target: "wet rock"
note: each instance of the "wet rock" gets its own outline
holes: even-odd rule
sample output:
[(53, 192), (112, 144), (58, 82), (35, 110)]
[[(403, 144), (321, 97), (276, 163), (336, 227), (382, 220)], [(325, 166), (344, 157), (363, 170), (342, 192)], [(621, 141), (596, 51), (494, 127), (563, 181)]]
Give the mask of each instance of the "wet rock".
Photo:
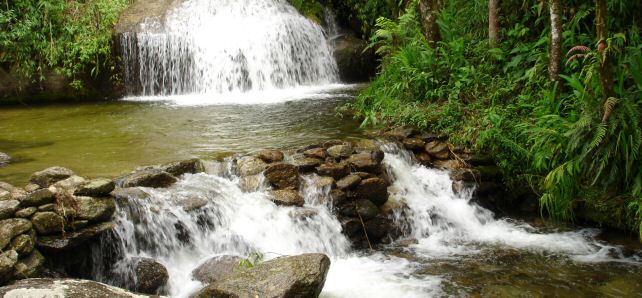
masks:
[(269, 149), (265, 149), (267, 150), (262, 150), (258, 152), (257, 151), (256, 157), (257, 157), (267, 163), (269, 163), (280, 162), (284, 160), (284, 155), (281, 151), (277, 150)]
[(285, 163), (277, 163), (271, 165), (265, 170), (264, 174), (268, 182), (275, 187), (281, 189), (290, 188), (297, 189), (299, 184), (299, 175), (297, 167), (293, 165)]
[(80, 196), (101, 197), (106, 196), (110, 193), (115, 189), (115, 184), (112, 180), (108, 179), (100, 178), (102, 179), (94, 179), (80, 185), (74, 194)]
[(341, 163), (325, 163), (316, 168), (319, 175), (324, 176), (329, 176), (335, 179), (335, 180), (339, 180), (349, 174), (350, 170), (347, 164)]
[(243, 177), (248, 176), (256, 175), (261, 173), (266, 169), (267, 165), (264, 161), (256, 157), (248, 156), (241, 159), (237, 161), (237, 164), (239, 175)]
[(295, 165), (300, 173), (306, 173), (314, 171), (316, 167), (320, 165), (322, 161), (320, 159), (314, 158), (298, 158), (293, 161), (293, 165)]
[(475, 168), (477, 169), (475, 170), (479, 171), (479, 175), (481, 180), (486, 181), (500, 181), (502, 178), (502, 174), (499, 168), (495, 166), (480, 166)]
[(194, 270), (192, 272), (192, 276), (197, 280), (205, 284), (210, 284), (220, 280), (222, 280), (231, 275), (237, 270), (239, 269), (239, 264), (243, 259), (237, 256), (218, 256), (210, 259), (205, 262)]
[(432, 142), (428, 142), (425, 146), (425, 151), (434, 158), (444, 160), (449, 158), (450, 157), (450, 153), (449, 144), (445, 142), (439, 141), (430, 141)]
[(14, 216), (20, 218), (27, 218), (34, 214), (37, 210), (38, 212), (38, 208), (34, 207), (27, 207), (29, 208), (24, 208), (19, 210), (15, 212)]
[(172, 199), (175, 204), (183, 209), (184, 211), (189, 212), (200, 209), (205, 206), (209, 203), (209, 199), (192, 195), (190, 195), (186, 197), (173, 197)]
[(43, 188), (46, 188), (53, 184), (57, 182), (68, 178), (74, 175), (74, 172), (71, 170), (66, 168), (55, 166), (57, 167), (52, 167), (35, 173), (30, 177), (30, 182), (38, 185)]
[(34, 228), (39, 234), (44, 235), (60, 233), (64, 230), (65, 225), (65, 221), (63, 217), (54, 212), (38, 212), (33, 215), (31, 220)]
[(76, 197), (77, 208), (77, 212), (75, 218), (82, 220), (87, 220), (91, 222), (95, 222), (109, 220), (115, 212), (115, 201), (111, 198), (103, 198), (81, 197)]
[(255, 192), (259, 190), (264, 184), (265, 178), (263, 175), (257, 174), (258, 175), (254, 175), (241, 177), (240, 185), (241, 189), (245, 192)]
[(420, 152), (419, 154), (418, 152), (415, 156), (418, 162), (422, 165), (426, 166), (430, 166), (432, 163), (432, 159), (430, 155), (428, 153), (424, 152)]
[(417, 132), (415, 129), (407, 127), (400, 127), (390, 131), (384, 132), (383, 136), (389, 139), (400, 141), (410, 137), (411, 136), (416, 134)]
[(470, 182), (475, 182), (479, 180), (479, 173), (477, 170), (473, 169), (462, 168), (462, 169), (455, 170), (451, 175), (453, 180), (457, 181)]
[(19, 201), (15, 200), (3, 200), (5, 201), (0, 201), (0, 220), (5, 219), (10, 217), (18, 210), (20, 203)]
[(277, 190), (268, 192), (270, 198), (276, 205), (285, 206), (297, 206), (302, 207), (305, 203), (304, 198), (295, 190), (286, 189), (284, 190)]
[(416, 239), (412, 238), (413, 239), (408, 239), (398, 240), (393, 243), (397, 244), (398, 246), (407, 247), (413, 245), (415, 245), (419, 243), (420, 242)]
[(22, 234), (28, 231), (32, 228), (32, 224), (29, 220), (18, 218), (11, 218), (0, 221), (0, 249), (4, 249), (10, 242), (15, 236)]
[(332, 189), (329, 194), (329, 198), (331, 201), (333, 206), (336, 206), (347, 200), (347, 196), (346, 193), (338, 189)]
[(179, 161), (166, 164), (160, 166), (160, 169), (176, 177), (181, 176), (185, 174), (194, 174), (199, 173), (205, 171), (201, 160), (197, 159), (191, 159), (189, 160)]
[(195, 296), (199, 298), (210, 297), (253, 297), (257, 296), (264, 297), (318, 297), (324, 285), (326, 276), (330, 266), (330, 259), (322, 254), (306, 254), (298, 256), (283, 257), (268, 261), (252, 268), (236, 272), (224, 279), (216, 282), (198, 292)]
[(307, 208), (297, 208), (288, 213), (290, 216), (295, 219), (301, 221), (306, 221), (318, 215), (319, 214), (317, 209)]
[(338, 145), (344, 145), (345, 143), (344, 141), (340, 140), (330, 140), (323, 142), (321, 145), (321, 147), (327, 150), (329, 148)]
[(428, 143), (434, 141), (446, 142), (450, 139), (448, 134), (443, 134), (425, 133), (425, 132), (414, 136), (421, 139), (425, 142)]
[(311, 181), (310, 180), (308, 187), (314, 187), (320, 189), (330, 189), (335, 188), (336, 184), (334, 178), (326, 176), (319, 176), (312, 178)]
[(362, 180), (363, 180), (371, 178), (376, 178), (377, 176), (373, 174), (365, 172), (354, 172), (351, 174), (359, 176)]
[(29, 183), (24, 187), (25, 191), (30, 192), (34, 192), (42, 188), (42, 187), (37, 184), (31, 183)]
[(14, 278), (19, 279), (24, 279), (36, 277), (40, 275), (44, 268), (45, 260), (44, 256), (39, 252), (37, 250), (33, 250), (33, 252), (25, 258), (18, 261), (15, 266)]
[(373, 49), (367, 47), (368, 42), (355, 36), (349, 35), (341, 35), (334, 40), (335, 44), (334, 56), (338, 66), (340, 81), (348, 83), (366, 82), (376, 75), (376, 69), (378, 64), (376, 55)]
[(433, 165), (435, 168), (447, 170), (455, 170), (460, 169), (463, 165), (462, 163), (456, 160), (435, 160), (434, 162), (433, 160)]
[(34, 206), (38, 206), (54, 202), (55, 198), (55, 194), (48, 188), (43, 188), (29, 193), (25, 196), (20, 199), (20, 205), (24, 207)]
[(0, 254), (0, 282), (4, 283), (12, 279), (13, 279), (13, 273), (15, 264), (18, 262), (18, 253), (13, 250), (8, 250), (10, 251), (5, 251)]
[(4, 297), (41, 298), (45, 297), (86, 298), (92, 297), (115, 298), (136, 298), (151, 297), (143, 295), (131, 293), (126, 290), (89, 280), (71, 279), (37, 278), (32, 278), (19, 281), (7, 286), (0, 288), (0, 297)]
[(380, 178), (370, 178), (364, 180), (360, 182), (355, 191), (358, 198), (363, 199), (369, 200), (378, 206), (384, 205), (388, 199), (388, 194), (387, 189), (388, 185), (386, 181)]
[(335, 183), (340, 190), (345, 190), (354, 188), (355, 186), (359, 185), (362, 179), (357, 175), (352, 174), (345, 177)]
[(1, 152), (0, 153), (0, 167), (2, 167), (6, 166), (10, 162), (12, 158), (8, 154)]
[(356, 201), (355, 205), (356, 211), (364, 221), (370, 220), (371, 219), (377, 216), (380, 212), (380, 211), (375, 204), (368, 200), (361, 199)]
[(148, 169), (144, 170), (138, 171), (121, 178), (119, 185), (124, 188), (131, 187), (144, 187), (161, 188), (165, 188), (170, 186), (177, 182), (177, 178), (169, 173), (159, 169)]
[(330, 147), (326, 150), (328, 155), (335, 158), (346, 158), (350, 156), (353, 152), (353, 150), (352, 146), (344, 144), (340, 144), (342, 145), (337, 145)]
[(304, 156), (311, 158), (317, 158), (315, 159), (325, 160), (325, 159), (327, 156), (326, 150), (323, 148), (313, 148), (303, 152)]
[(382, 214), (387, 216), (391, 216), (397, 212), (402, 212), (403, 210), (408, 208), (406, 204), (403, 203), (396, 200), (387, 200), (380, 208)]
[(20, 257), (26, 256), (32, 253), (34, 249), (35, 244), (34, 237), (36, 235), (22, 234), (17, 236), (11, 241), (10, 245), (10, 249), (16, 251)]
[(81, 184), (86, 183), (86, 179), (82, 177), (75, 175), (72, 176), (68, 178), (57, 182), (53, 184), (54, 187), (58, 189), (72, 190), (72, 191), (79, 187)]
[(52, 203), (48, 204), (42, 205), (38, 207), (37, 206), (37, 211), (54, 211), (56, 206), (56, 204)]
[(142, 190), (138, 188), (118, 188), (113, 191), (109, 194), (117, 201), (122, 202), (134, 201), (139, 200), (146, 200), (150, 198), (149, 194)]
[(425, 143), (422, 139), (416, 138), (407, 138), (402, 140), (402, 142), (405, 148), (409, 150), (415, 151), (424, 149)]
[(11, 199), (11, 192), (3, 189), (0, 189), (0, 201), (9, 200)]
[(136, 283), (136, 291), (145, 294), (158, 294), (168, 281), (169, 277), (167, 269), (161, 264), (153, 259), (145, 258), (134, 258), (135, 265)]
[(390, 230), (392, 225), (389, 219), (379, 216), (365, 222), (365, 228), (368, 236), (371, 241), (376, 241), (382, 238), (387, 235)]
[(76, 247), (93, 239), (105, 232), (112, 230), (115, 225), (111, 222), (104, 222), (92, 226), (86, 227), (77, 231), (67, 232), (65, 236), (60, 235), (42, 236), (37, 237), (36, 242), (36, 246), (43, 249), (55, 252), (57, 251), (61, 251)]
[(374, 158), (372, 153), (368, 152), (364, 152), (350, 156), (347, 160), (348, 163), (353, 170), (361, 172), (376, 173), (381, 173), (381, 162)]

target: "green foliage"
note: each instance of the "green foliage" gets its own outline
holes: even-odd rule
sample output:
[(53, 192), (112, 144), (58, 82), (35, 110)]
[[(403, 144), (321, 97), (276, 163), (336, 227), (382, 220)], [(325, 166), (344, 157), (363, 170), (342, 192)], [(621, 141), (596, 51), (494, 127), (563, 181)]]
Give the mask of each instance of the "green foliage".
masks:
[[(628, 9), (616, 6), (628, 19), (613, 16), (610, 20), (611, 31), (622, 30), (607, 40), (608, 46), (603, 55), (591, 49), (569, 58), (559, 86), (550, 86), (547, 70), (550, 35), (548, 12), (542, 1), (503, 2), (501, 10), (520, 13), (502, 14), (502, 39), (499, 48), (489, 48), (487, 40), (487, 17), (476, 12), (487, 10), (487, 1), (450, 1), (440, 13), (438, 22), (443, 39), (432, 49), (421, 34), (417, 11), (412, 7), (397, 20), (380, 17), (370, 43), (384, 57), (378, 77), (348, 108), (363, 120), (363, 125), (411, 125), (419, 128), (449, 133), (453, 142), (492, 153), (503, 170), (508, 184), (521, 187), (527, 182), (539, 194), (543, 213), (571, 221), (579, 210), (597, 210), (605, 224), (617, 223), (642, 232), (642, 159), (639, 154), (642, 143), (642, 113), (640, 103), (642, 96), (642, 48), (636, 19)], [(578, 45), (596, 45), (593, 3), (571, 1), (564, 17), (564, 48), (570, 49)], [(606, 97), (600, 87), (600, 65), (607, 55), (613, 62), (615, 97)], [(630, 9), (639, 4), (614, 1)]]
[(5, 67), (21, 74), (29, 80), (43, 80), (49, 71), (54, 71), (73, 79), (73, 87), (81, 88), (83, 81), (81, 75), (88, 72), (95, 77), (106, 71), (110, 71), (114, 64), (111, 58), (111, 29), (117, 20), (120, 13), (128, 4), (129, 0), (23, 0), (13, 0), (0, 7), (0, 44), (2, 48), (0, 55), (0, 63)]
[(238, 268), (243, 269), (248, 269), (253, 268), (258, 265), (262, 263), (264, 259), (264, 254), (263, 254), (259, 252), (252, 252), (248, 257), (240, 261), (238, 265)]

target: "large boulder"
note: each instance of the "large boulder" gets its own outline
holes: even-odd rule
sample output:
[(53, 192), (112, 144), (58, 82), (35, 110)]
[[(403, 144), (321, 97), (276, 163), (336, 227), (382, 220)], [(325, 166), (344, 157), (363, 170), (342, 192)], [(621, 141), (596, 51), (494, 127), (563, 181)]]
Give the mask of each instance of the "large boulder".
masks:
[(70, 279), (38, 278), (28, 279), (18, 281), (10, 285), (6, 286), (0, 288), (0, 298), (20, 297), (21, 298), (52, 298), (56, 297), (73, 298), (92, 298), (96, 297), (123, 298), (136, 298), (151, 297), (144, 295), (131, 293), (125, 290), (97, 282), (88, 280)]
[(33, 250), (33, 252), (25, 258), (19, 260), (15, 265), (14, 278), (18, 279), (22, 279), (35, 277), (39, 276), (42, 271), (44, 267), (45, 259), (43, 255), (39, 252), (37, 250)]
[(314, 158), (323, 160), (327, 157), (327, 153), (325, 149), (323, 148), (312, 148), (307, 150), (306, 150), (303, 152), (304, 156), (311, 158)]
[(239, 264), (243, 259), (239, 257), (226, 255), (224, 256), (217, 256), (208, 260), (192, 271), (192, 276), (197, 280), (205, 284), (210, 284), (220, 280), (224, 279), (239, 270)]
[(388, 194), (387, 189), (388, 185), (386, 181), (380, 178), (370, 178), (364, 180), (360, 182), (355, 191), (358, 198), (363, 199), (369, 200), (378, 206), (384, 205), (388, 199)]
[(145, 294), (158, 294), (166, 284), (169, 278), (169, 274), (165, 266), (154, 260), (149, 258), (134, 258), (135, 265), (136, 283), (136, 291)]
[(84, 196), (101, 197), (107, 195), (115, 189), (115, 183), (110, 179), (98, 178), (100, 179), (94, 179), (86, 182), (79, 185), (75, 192), (75, 195)]
[(351, 83), (366, 82), (376, 75), (376, 69), (378, 64), (376, 55), (373, 50), (367, 48), (368, 44), (365, 40), (360, 39), (353, 36), (346, 35), (335, 40), (335, 47), (334, 56), (338, 64), (340, 78), (342, 82)]
[(21, 257), (26, 256), (32, 253), (34, 249), (35, 243), (34, 238), (35, 240), (35, 233), (29, 233), (32, 235), (26, 234), (22, 234), (14, 237), (9, 246), (11, 250), (15, 250)]
[(257, 157), (249, 156), (239, 159), (237, 162), (238, 174), (243, 177), (256, 175), (264, 171), (268, 164), (264, 161)]
[(284, 160), (284, 155), (281, 151), (272, 149), (266, 149), (260, 151), (256, 153), (256, 157), (268, 163), (280, 162)]
[(0, 220), (8, 218), (12, 216), (18, 209), (20, 205), (20, 202), (16, 200), (3, 200), (5, 201), (0, 201)]
[(381, 173), (381, 160), (379, 160), (374, 156), (373, 152), (363, 152), (358, 154), (353, 155), (348, 158), (347, 161), (351, 168), (355, 170), (355, 171), (373, 173)]
[(328, 155), (335, 158), (345, 158), (349, 156), (353, 153), (353, 149), (351, 145), (345, 144), (341, 144), (339, 145), (331, 146), (326, 150)]
[(354, 188), (356, 186), (360, 183), (362, 179), (357, 175), (353, 174), (348, 176), (347, 176), (336, 182), (337, 188), (341, 190), (345, 190)]
[(181, 176), (185, 174), (194, 174), (199, 173), (204, 171), (204, 167), (202, 161), (199, 159), (191, 159), (182, 161), (174, 162), (162, 165), (158, 168), (172, 175), (177, 177)]
[(266, 169), (264, 174), (268, 182), (273, 186), (280, 189), (291, 188), (295, 189), (298, 188), (299, 182), (299, 175), (297, 167), (291, 164), (283, 163), (277, 163), (271, 165)]
[(37, 247), (53, 252), (57, 252), (67, 250), (81, 245), (91, 240), (104, 233), (113, 229), (115, 225), (111, 222), (105, 222), (80, 229), (76, 231), (67, 232), (64, 236), (62, 235), (41, 236), (37, 237), (36, 243)]
[(330, 265), (330, 259), (324, 254), (305, 254), (297, 256), (278, 258), (258, 265), (252, 268), (238, 271), (222, 280), (216, 282), (205, 288), (194, 296), (199, 298), (212, 297), (284, 297), (318, 297), (323, 288)]
[(297, 206), (302, 207), (305, 203), (304, 198), (295, 190), (287, 189), (283, 189), (285, 190), (280, 190), (270, 191), (269, 194), (270, 199), (277, 205), (284, 206)]
[(142, 200), (146, 200), (150, 198), (150, 195), (146, 192), (138, 188), (118, 188), (113, 191), (109, 194), (117, 201), (120, 202), (124, 202)]
[(97, 222), (102, 221), (109, 220), (114, 213), (116, 208), (114, 199), (110, 198), (76, 197), (77, 211), (75, 219), (86, 220), (93, 222)]
[(26, 194), (28, 195), (19, 197), (20, 205), (26, 207), (34, 206), (38, 206), (54, 202), (55, 198), (55, 194), (51, 189), (47, 188), (43, 188), (30, 192)]
[(0, 250), (5, 248), (11, 241), (14, 237), (27, 232), (32, 228), (32, 224), (29, 220), (18, 218), (13, 218), (0, 221)]
[(33, 215), (31, 220), (34, 228), (39, 234), (44, 235), (60, 233), (64, 231), (66, 223), (65, 219), (60, 215), (54, 212), (48, 211), (46, 212), (38, 212)]
[(29, 182), (36, 184), (43, 188), (49, 187), (51, 185), (57, 182), (68, 178), (74, 175), (74, 173), (72, 170), (62, 167), (55, 166), (35, 173), (31, 176)]
[(300, 173), (306, 173), (314, 171), (316, 167), (320, 165), (322, 161), (320, 159), (312, 157), (299, 156), (293, 159), (293, 165), (297, 167)]
[(18, 253), (13, 250), (9, 250), (1, 253), (0, 256), (0, 282), (5, 282), (11, 280), (13, 277), (13, 273), (14, 267), (18, 260)]
[(450, 156), (450, 151), (449, 144), (446, 142), (445, 142), (437, 140), (429, 142), (425, 145), (425, 151), (432, 157), (438, 159), (444, 160), (449, 158)]
[(356, 201), (355, 206), (357, 214), (358, 213), (362, 220), (366, 221), (376, 217), (380, 212), (379, 208), (373, 203), (369, 200), (361, 199)]
[(335, 180), (339, 180), (346, 176), (350, 173), (350, 169), (347, 164), (343, 163), (325, 163), (316, 168), (319, 175), (324, 176), (328, 176), (334, 178)]
[(163, 188), (168, 187), (172, 185), (177, 182), (177, 178), (169, 173), (164, 171), (160, 169), (155, 169), (147, 169), (135, 172), (119, 179), (119, 186), (124, 188), (131, 187), (142, 187)]

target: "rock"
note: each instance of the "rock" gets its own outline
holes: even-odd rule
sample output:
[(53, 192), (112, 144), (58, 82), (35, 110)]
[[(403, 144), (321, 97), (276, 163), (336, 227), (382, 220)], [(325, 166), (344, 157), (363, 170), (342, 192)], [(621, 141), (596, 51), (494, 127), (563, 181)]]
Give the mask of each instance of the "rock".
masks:
[(364, 221), (370, 220), (371, 219), (377, 216), (380, 212), (380, 211), (375, 204), (368, 200), (361, 199), (356, 201), (355, 205), (356, 211), (361, 217)]
[(363, 199), (369, 200), (378, 206), (383, 205), (388, 199), (388, 194), (387, 189), (388, 185), (384, 179), (378, 178), (369, 178), (361, 181), (355, 192), (358, 198)]
[(449, 144), (445, 142), (439, 141), (430, 141), (432, 142), (428, 142), (425, 146), (425, 151), (432, 157), (443, 160), (447, 159), (450, 157), (450, 153)]
[(210, 284), (223, 279), (231, 275), (239, 268), (239, 264), (243, 259), (237, 256), (229, 256), (220, 256), (214, 257), (208, 260), (192, 271), (192, 276), (197, 280), (205, 284)]
[(45, 259), (39, 251), (33, 249), (33, 252), (24, 259), (20, 259), (15, 265), (15, 269), (14, 276), (17, 279), (22, 279), (31, 278), (39, 276), (42, 271), (44, 267)]
[(2, 200), (4, 201), (0, 201), (0, 220), (8, 218), (14, 215), (14, 213), (18, 210), (20, 203), (19, 201), (15, 200)]
[(270, 165), (266, 170), (264, 174), (268, 182), (273, 186), (277, 188), (282, 189), (289, 188), (298, 189), (299, 181), (299, 176), (298, 169), (294, 165), (283, 163), (278, 163)]
[(363, 227), (360, 220), (357, 218), (358, 219), (353, 218), (349, 218), (349, 219), (342, 221), (342, 232), (346, 235), (352, 238), (356, 235), (360, 235), (363, 234)]
[(463, 169), (458, 169), (452, 172), (451, 176), (454, 181), (473, 182), (475, 182), (479, 180), (480, 179), (478, 179), (480, 175), (478, 170), (473, 169), (461, 168)]
[(83, 220), (87, 220), (91, 222), (96, 222), (109, 220), (115, 212), (115, 203), (114, 199), (110, 198), (100, 198), (84, 197), (80, 196), (76, 197), (77, 207), (77, 213), (75, 217), (77, 219)]
[(336, 186), (334, 178), (326, 176), (316, 176), (318, 177), (313, 177), (309, 183), (308, 187), (314, 187), (320, 189), (328, 189), (328, 190), (333, 188)]
[(391, 223), (389, 219), (379, 216), (365, 222), (365, 226), (366, 232), (368, 236), (371, 241), (376, 241), (382, 238), (387, 235), (391, 228)]
[(347, 162), (353, 170), (361, 172), (377, 173), (381, 173), (381, 161), (377, 161), (373, 156), (373, 154), (368, 152), (364, 152), (350, 156), (347, 160)]
[(376, 75), (376, 69), (378, 64), (376, 55), (373, 49), (368, 49), (367, 45), (368, 45), (367, 41), (358, 38), (354, 36), (346, 35), (342, 35), (335, 40), (335, 45), (334, 56), (338, 66), (340, 81), (347, 83), (367, 82)]
[(424, 152), (420, 152), (416, 154), (415, 155), (415, 156), (418, 162), (422, 165), (426, 166), (430, 166), (432, 163), (432, 159), (430, 155), (428, 153)]
[(305, 199), (297, 192), (299, 191), (286, 189), (284, 190), (277, 190), (268, 192), (270, 198), (276, 205), (285, 206), (297, 206), (302, 207), (305, 203)]
[(401, 212), (408, 207), (407, 206), (407, 205), (403, 203), (396, 200), (389, 200), (380, 207), (380, 209), (382, 214), (386, 216), (392, 216), (397, 212)]
[(56, 298), (60, 297), (69, 298), (91, 298), (95, 297), (108, 298), (138, 298), (151, 297), (146, 295), (135, 294), (122, 289), (93, 281), (88, 280), (72, 279), (32, 278), (18, 281), (10, 285), (0, 288), (0, 297), (43, 298)]
[(168, 173), (176, 177), (181, 176), (185, 174), (194, 174), (204, 172), (204, 167), (201, 160), (197, 159), (192, 159), (188, 160), (180, 161), (166, 164), (160, 166), (159, 169)]
[(42, 188), (44, 188), (40, 186), (40, 185), (32, 183), (30, 183), (24, 187), (25, 191), (29, 192), (33, 192), (38, 190)]
[(383, 136), (386, 138), (398, 141), (402, 141), (407, 138), (411, 137), (413, 135), (417, 134), (417, 132), (415, 129), (408, 127), (400, 127), (383, 133)]
[(8, 154), (1, 152), (0, 153), (0, 167), (2, 167), (6, 166), (10, 162), (12, 158)]
[(10, 191), (10, 195), (9, 199), (21, 201), (25, 200), (27, 193), (25, 190), (18, 188), (14, 188), (14, 189)]
[(24, 233), (28, 231), (32, 228), (32, 224), (29, 220), (18, 218), (11, 218), (0, 221), (0, 250), (5, 248), (10, 242), (14, 237)]
[(216, 282), (205, 288), (196, 294), (196, 298), (213, 297), (297, 297), (318, 297), (323, 287), (330, 265), (330, 259), (322, 254), (305, 254), (300, 256), (283, 257), (268, 261), (252, 268), (236, 272), (222, 280)]
[(358, 186), (362, 179), (357, 175), (352, 174), (345, 177), (340, 180), (336, 183), (337, 187), (341, 190), (345, 190), (355, 188), (353, 187)]
[(475, 169), (480, 172), (479, 173), (480, 177), (482, 181), (501, 181), (502, 177), (502, 174), (500, 170), (497, 166), (479, 166)]
[(113, 191), (109, 194), (117, 201), (122, 202), (134, 201), (139, 200), (146, 200), (150, 198), (148, 193), (138, 188), (118, 188)]
[(353, 149), (351, 145), (340, 144), (342, 145), (337, 145), (330, 147), (326, 150), (328, 155), (335, 158), (345, 158), (349, 156), (353, 153)]
[(65, 221), (63, 217), (53, 212), (47, 211), (49, 212), (38, 212), (33, 215), (31, 220), (34, 228), (39, 234), (44, 235), (59, 233), (63, 232), (65, 225)]
[(33, 235), (22, 234), (15, 237), (11, 242), (9, 246), (11, 250), (15, 250), (20, 257), (26, 256), (32, 253), (34, 249), (35, 244)]
[(103, 233), (112, 230), (115, 225), (111, 222), (106, 222), (83, 228), (77, 231), (67, 232), (65, 236), (60, 235), (46, 236), (41, 236), (37, 237), (36, 242), (37, 247), (54, 252), (61, 251), (76, 247), (93, 239)]
[(200, 209), (208, 204), (209, 200), (206, 198), (193, 195), (189, 195), (186, 197), (182, 197), (176, 196), (172, 197), (172, 201), (178, 206), (182, 208), (185, 212), (189, 212)]
[(41, 187), (46, 188), (53, 184), (57, 182), (68, 178), (74, 175), (74, 173), (72, 170), (65, 168), (56, 166), (34, 173), (31, 177), (29, 181), (40, 186)]
[(329, 198), (331, 201), (333, 206), (336, 206), (340, 204), (346, 200), (348, 198), (347, 197), (346, 193), (338, 189), (332, 189), (329, 194)]
[(314, 171), (316, 167), (320, 165), (322, 161), (320, 159), (314, 158), (300, 158), (294, 160), (293, 163), (298, 169), (299, 173), (306, 173)]
[(262, 175), (259, 174), (255, 175), (241, 177), (240, 185), (241, 189), (245, 192), (255, 192), (259, 190), (264, 184), (266, 178)]
[(96, 179), (88, 181), (80, 185), (74, 194), (80, 196), (84, 196), (99, 197), (106, 196), (110, 193), (115, 189), (115, 184), (111, 179)]
[(58, 189), (62, 189), (74, 191), (77, 188), (82, 184), (86, 182), (86, 180), (82, 177), (75, 175), (65, 179), (57, 182), (53, 184), (54, 187)]
[(436, 168), (447, 170), (456, 170), (462, 168), (464, 165), (460, 162), (456, 160), (434, 160), (432, 165)]
[(168, 271), (163, 265), (152, 259), (146, 258), (134, 258), (135, 265), (136, 283), (136, 291), (145, 294), (158, 294), (160, 291), (166, 284), (169, 278)]
[(10, 251), (5, 251), (0, 254), (0, 282), (5, 283), (13, 278), (14, 265), (18, 262), (18, 253), (13, 250), (8, 250)]
[(34, 214), (37, 210), (38, 212), (38, 208), (34, 207), (27, 207), (29, 208), (24, 208), (19, 210), (15, 212), (14, 216), (20, 218), (27, 218)]
[(56, 206), (56, 204), (52, 203), (48, 204), (42, 205), (38, 207), (37, 206), (37, 211), (54, 211)]
[(11, 192), (12, 191), (15, 189), (16, 189), (16, 187), (8, 183), (0, 181), (0, 190), (3, 190)]
[(445, 134), (424, 133), (423, 133), (420, 134), (415, 137), (422, 139), (424, 142), (428, 143), (434, 141), (436, 141), (445, 142), (449, 140), (449, 135)]
[(3, 189), (0, 189), (0, 201), (9, 200), (11, 199), (11, 192)]
[(306, 157), (319, 159), (324, 161), (327, 156), (326, 150), (323, 148), (313, 148), (303, 152), (303, 153)]
[(407, 247), (409, 246), (418, 244), (420, 242), (416, 239), (413, 238), (411, 239), (396, 240), (394, 243), (398, 245), (398, 246)]
[(319, 213), (317, 209), (309, 208), (295, 208), (289, 212), (289, 215), (293, 218), (300, 221), (306, 221), (318, 215)]
[(267, 165), (264, 161), (256, 157), (248, 156), (250, 157), (245, 157), (237, 161), (237, 164), (239, 175), (243, 177), (248, 176), (260, 174), (262, 172), (266, 169)]
[(262, 150), (258, 152), (257, 151), (256, 157), (268, 163), (280, 162), (284, 160), (284, 155), (281, 151), (277, 150), (269, 149), (265, 149), (267, 150)]
[(335, 180), (339, 180), (344, 177), (350, 173), (350, 170), (346, 163), (325, 163), (317, 167), (317, 171), (320, 176), (329, 176), (335, 179)]
[(403, 139), (402, 143), (406, 149), (414, 151), (423, 149), (425, 145), (425, 143), (422, 139), (416, 138), (405, 138), (407, 139)]
[(55, 194), (48, 188), (43, 188), (29, 193), (20, 200), (20, 205), (24, 207), (37, 206), (46, 204), (53, 203), (55, 199)]
[(138, 171), (121, 178), (119, 185), (124, 188), (131, 187), (144, 187), (161, 188), (165, 188), (170, 186), (177, 182), (177, 178), (165, 171), (158, 169), (148, 169), (144, 170)]

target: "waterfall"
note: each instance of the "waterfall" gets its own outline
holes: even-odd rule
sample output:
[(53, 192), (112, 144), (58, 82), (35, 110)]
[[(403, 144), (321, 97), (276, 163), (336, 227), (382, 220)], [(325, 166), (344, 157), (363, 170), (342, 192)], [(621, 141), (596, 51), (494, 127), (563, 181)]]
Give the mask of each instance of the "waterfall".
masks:
[(242, 93), (330, 84), (338, 81), (338, 69), (322, 27), (299, 14), (286, 0), (187, 0), (166, 13), (164, 17), (147, 19), (140, 27), (140, 31), (122, 34), (121, 41), (125, 80), (129, 88), (130, 95), (155, 96), (197, 94), (219, 94)]
[[(147, 198), (130, 201), (119, 206), (116, 215), (116, 240), (103, 242), (121, 252), (121, 260), (106, 274), (95, 274), (100, 281), (131, 287), (132, 272), (131, 257), (151, 257), (165, 265), (170, 273), (169, 290), (172, 297), (187, 297), (204, 285), (191, 278), (190, 272), (211, 257), (224, 255), (247, 256), (254, 252), (264, 253), (267, 258), (311, 252), (321, 252), (330, 256), (333, 262), (321, 297), (428, 297), (441, 295), (441, 276), (417, 276), (412, 274), (420, 268), (416, 262), (382, 253), (368, 253), (351, 250), (348, 239), (342, 234), (340, 221), (331, 213), (329, 203), (322, 199), (331, 190), (317, 187), (312, 182), (315, 174), (303, 176), (302, 193), (305, 199), (305, 207), (279, 207), (268, 199), (268, 187), (260, 176), (250, 180), (236, 176), (232, 160), (209, 164), (207, 173), (187, 174), (175, 185), (166, 189), (141, 188)], [(423, 167), (414, 162), (411, 153), (389, 144), (381, 147), (386, 153), (384, 163), (393, 182), (390, 200), (398, 201), (408, 206), (401, 212), (397, 212), (394, 217), (397, 224), (407, 226), (405, 237), (418, 239), (418, 243), (408, 248), (420, 259), (448, 258), (478, 253), (483, 246), (500, 246), (564, 255), (579, 261), (614, 261), (606, 252), (615, 249), (592, 239), (595, 233), (591, 230), (545, 234), (526, 224), (495, 219), (491, 212), (470, 202), (471, 190), (455, 194), (452, 190), (452, 180), (447, 172)], [(249, 185), (254, 185), (257, 190), (247, 191)], [(97, 266), (97, 270), (104, 270), (105, 266)]]

